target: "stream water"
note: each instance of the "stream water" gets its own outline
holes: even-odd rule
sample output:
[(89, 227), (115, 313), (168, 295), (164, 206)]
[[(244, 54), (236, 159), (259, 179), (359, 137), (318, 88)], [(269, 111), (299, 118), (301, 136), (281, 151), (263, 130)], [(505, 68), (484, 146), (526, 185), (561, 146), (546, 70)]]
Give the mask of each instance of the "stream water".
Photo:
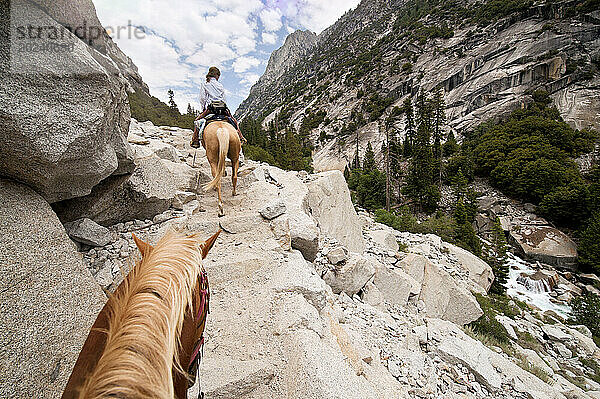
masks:
[(518, 299), (526, 303), (534, 306), (544, 311), (551, 310), (565, 318), (569, 316), (571, 309), (568, 305), (554, 303), (551, 296), (549, 295), (550, 287), (546, 281), (537, 281), (521, 277), (524, 275), (533, 275), (537, 270), (532, 263), (526, 261), (511, 253), (508, 253), (508, 262), (510, 267), (509, 276), (506, 286), (508, 296)]

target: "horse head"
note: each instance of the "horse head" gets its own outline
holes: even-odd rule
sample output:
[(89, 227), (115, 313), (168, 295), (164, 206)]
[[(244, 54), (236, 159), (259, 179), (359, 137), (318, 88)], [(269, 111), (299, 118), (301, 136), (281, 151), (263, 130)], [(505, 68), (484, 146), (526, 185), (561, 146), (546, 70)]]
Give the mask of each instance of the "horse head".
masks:
[(168, 233), (153, 246), (132, 235), (142, 257), (110, 298), (98, 316), (82, 349), (63, 394), (63, 398), (144, 397), (169, 397), (186, 398), (188, 385), (191, 378), (180, 364), (188, 366), (199, 342), (203, 343), (202, 335), (208, 311), (208, 278), (200, 263), (208, 254), (220, 234), (220, 230), (205, 241), (199, 240), (198, 234), (186, 235), (175, 233)]

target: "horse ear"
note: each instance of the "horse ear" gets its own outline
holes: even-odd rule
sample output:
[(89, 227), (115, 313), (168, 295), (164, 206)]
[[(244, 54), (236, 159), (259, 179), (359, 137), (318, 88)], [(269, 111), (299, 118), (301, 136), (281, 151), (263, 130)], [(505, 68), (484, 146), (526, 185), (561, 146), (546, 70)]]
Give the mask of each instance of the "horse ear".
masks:
[(212, 236), (203, 243), (201, 245), (202, 259), (205, 259), (208, 253), (216, 241), (218, 237), (222, 230), (220, 230)]
[(142, 257), (148, 256), (153, 249), (153, 246), (141, 240), (133, 233), (132, 232), (132, 236), (135, 243), (142, 255)]

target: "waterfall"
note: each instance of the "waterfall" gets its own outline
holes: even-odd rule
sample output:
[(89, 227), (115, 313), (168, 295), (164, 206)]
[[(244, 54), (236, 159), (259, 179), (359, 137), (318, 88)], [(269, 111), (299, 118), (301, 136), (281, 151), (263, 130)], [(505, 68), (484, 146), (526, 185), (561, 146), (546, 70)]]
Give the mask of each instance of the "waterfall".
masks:
[(508, 257), (508, 263), (510, 267), (508, 280), (506, 285), (507, 291), (507, 295), (525, 302), (543, 311), (551, 310), (565, 318), (569, 316), (571, 309), (569, 305), (557, 303), (550, 297), (549, 293), (553, 287), (558, 281), (553, 275), (540, 270), (536, 270), (536, 265), (520, 258), (509, 252)]
[(548, 280), (543, 278), (538, 280), (530, 278), (530, 276), (522, 272), (517, 278), (517, 282), (524, 286), (527, 290), (535, 293), (539, 293), (550, 292), (552, 289), (550, 284)]

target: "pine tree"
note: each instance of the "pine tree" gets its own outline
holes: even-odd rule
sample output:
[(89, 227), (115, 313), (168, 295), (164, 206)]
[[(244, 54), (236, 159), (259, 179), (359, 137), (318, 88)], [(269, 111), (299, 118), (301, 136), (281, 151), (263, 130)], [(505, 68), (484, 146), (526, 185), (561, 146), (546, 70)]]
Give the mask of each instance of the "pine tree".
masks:
[(405, 136), (403, 148), (404, 156), (409, 157), (412, 155), (413, 144), (415, 139), (414, 113), (410, 96), (404, 101), (403, 108), (403, 112), (405, 115), (406, 120), (405, 129)]
[(507, 244), (503, 229), (502, 229), (499, 218), (496, 218), (492, 227), (492, 233), (490, 253), (488, 254), (487, 259), (488, 263), (492, 268), (495, 278), (490, 289), (490, 292), (498, 294), (503, 294), (507, 291), (505, 286), (508, 278), (509, 268), (507, 261)]
[(443, 94), (441, 88), (438, 88), (434, 94), (431, 104), (432, 108), (432, 124), (433, 144), (434, 166), (437, 172), (436, 175), (436, 179), (441, 188), (442, 178), (442, 141), (444, 137), (443, 130), (446, 119), (445, 112), (445, 103)]
[(349, 170), (348, 165), (346, 165), (343, 172), (345, 180), (348, 181), (350, 177), (351, 173), (350, 168)]
[(187, 110), (187, 114), (190, 115), (194, 115), (195, 112), (190, 103), (188, 103)]
[(171, 110), (176, 111), (179, 113), (177, 105), (174, 100), (174, 93), (172, 89), (169, 89), (168, 91), (168, 95), (169, 99), (168, 104), (171, 109)]
[(457, 203), (453, 214), (456, 224), (456, 229), (454, 234), (454, 238), (458, 245), (468, 250), (478, 256), (481, 256), (481, 243), (473, 227), (472, 223), (469, 219), (469, 216), (467, 208), (462, 198), (460, 198)]
[(309, 142), (310, 132), (309, 119), (305, 116), (302, 121), (299, 131), (299, 137), (302, 144), (302, 146), (307, 146), (308, 142)]
[(302, 155), (302, 147), (299, 140), (297, 136), (292, 128), (287, 128), (285, 135), (285, 157), (287, 165), (287, 169), (299, 171), (305, 169), (304, 161)]
[(579, 253), (579, 263), (583, 266), (590, 269), (596, 273), (600, 273), (600, 245), (597, 244), (600, 240), (600, 210), (598, 210), (590, 217), (587, 223), (587, 226), (581, 235), (578, 251)]
[(268, 125), (267, 139), (266, 148), (269, 152), (274, 153), (278, 150), (277, 135), (275, 124), (273, 121), (270, 121)]
[(435, 93), (431, 103), (432, 109), (432, 117), (433, 127), (432, 131), (433, 137), (434, 157), (438, 159), (442, 156), (441, 148), (441, 144), (443, 139), (443, 133), (444, 125), (446, 120), (445, 111), (445, 104), (444, 97), (440, 87)]
[(413, 145), (413, 155), (410, 161), (407, 179), (407, 183), (402, 192), (416, 202), (421, 210), (431, 213), (437, 208), (437, 204), (440, 198), (440, 194), (439, 190), (435, 184), (435, 177), (434, 162), (431, 143), (431, 104), (422, 91), (417, 98), (417, 128), (416, 135)]
[(358, 149), (357, 149), (353, 157), (352, 165), (352, 169), (361, 169), (361, 165), (359, 155)]
[(468, 189), (468, 181), (464, 175), (461, 168), (459, 168), (454, 178), (453, 187), (454, 194), (457, 202), (466, 198)]
[(458, 151), (459, 147), (459, 146), (452, 131), (450, 131), (445, 142), (442, 147), (443, 152), (443, 156), (447, 157), (452, 155), (456, 153)]
[[(385, 172), (389, 174), (388, 176), (390, 185), (389, 190), (390, 199), (393, 195), (394, 190), (400, 195), (400, 183), (402, 175), (402, 171), (400, 165), (403, 151), (399, 136), (394, 124), (394, 117), (402, 113), (396, 108), (386, 122), (386, 130), (389, 143), (389, 153), (386, 152), (387, 148), (382, 148), (382, 152), (386, 153), (387, 157), (386, 162), (389, 165)], [(397, 186), (396, 190), (392, 187)]]
[(365, 173), (368, 173), (374, 170), (378, 170), (377, 169), (375, 158), (375, 155), (370, 142), (368, 142), (367, 147), (364, 158), (362, 168)]

